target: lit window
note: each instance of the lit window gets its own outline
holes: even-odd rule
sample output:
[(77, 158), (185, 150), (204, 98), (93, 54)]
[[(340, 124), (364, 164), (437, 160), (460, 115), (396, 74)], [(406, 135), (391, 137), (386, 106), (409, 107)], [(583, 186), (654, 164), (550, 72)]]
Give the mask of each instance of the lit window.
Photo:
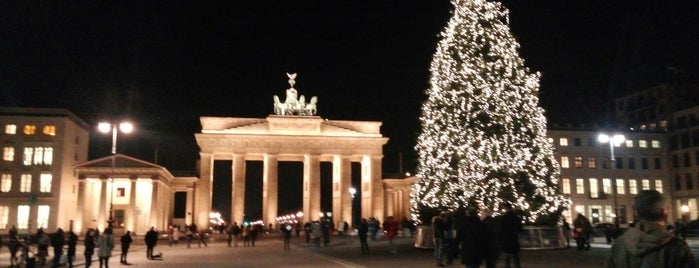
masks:
[(34, 135), (36, 131), (36, 126), (34, 125), (25, 125), (23, 131), (25, 135)]
[(639, 140), (639, 147), (642, 148), (647, 148), (647, 141), (645, 140)]
[(652, 140), (651, 143), (652, 148), (659, 148), (661, 147), (660, 142), (659, 140)]
[(584, 205), (576, 205), (575, 207), (575, 211), (581, 214), (584, 214), (585, 209)]
[(667, 120), (661, 120), (660, 123), (660, 127), (665, 128), (669, 125), (668, 124)]
[(634, 195), (638, 193), (637, 182), (636, 180), (632, 179), (630, 180), (629, 181), (629, 193)]
[(29, 192), (31, 191), (31, 187), (32, 177), (30, 174), (22, 174), (20, 178), (20, 192)]
[(574, 164), (576, 168), (582, 168), (583, 164), (583, 158), (580, 156), (576, 156), (574, 159)]
[(570, 179), (568, 178), (563, 178), (562, 181), (562, 190), (563, 194), (570, 194)]
[(606, 194), (611, 194), (611, 180), (607, 178), (605, 178), (602, 180), (603, 184), (603, 192)]
[(569, 168), (569, 160), (567, 156), (562, 156), (561, 159), (561, 167), (564, 168)]
[(584, 184), (584, 180), (582, 178), (578, 178), (577, 180), (576, 178), (576, 193), (579, 194), (584, 194), (585, 192)]
[(625, 194), (624, 180), (622, 179), (616, 179), (616, 188), (617, 194)]
[(657, 190), (657, 191), (662, 193), (663, 192), (662, 181), (661, 179), (656, 179), (655, 182), (655, 190)]
[(3, 150), (3, 160), (8, 161), (14, 161), (14, 147), (4, 147)]
[(626, 147), (631, 148), (635, 147), (634, 146), (634, 141), (632, 140), (626, 140), (625, 143)]
[(559, 145), (562, 146), (568, 146), (568, 139), (566, 138), (560, 138), (559, 141)]
[(588, 168), (595, 169), (596, 167), (596, 161), (595, 157), (589, 157), (588, 160)]
[(5, 134), (15, 135), (17, 130), (17, 126), (13, 124), (9, 124), (5, 126)]
[(52, 174), (41, 174), (40, 177), (40, 192), (44, 193), (48, 193), (51, 192), (52, 176)]
[(650, 181), (647, 179), (643, 179), (642, 182), (642, 190), (649, 190), (650, 188)]
[(53, 156), (53, 147), (25, 147), (24, 152), (23, 165), (51, 165)]
[(45, 125), (43, 129), (43, 134), (50, 136), (55, 136), (56, 134), (56, 127), (53, 125)]
[(593, 198), (598, 198), (599, 196), (598, 184), (597, 179), (593, 178), (591, 178), (589, 179), (590, 187), (590, 197)]
[(29, 215), (30, 209), (29, 205), (20, 205), (19, 207), (18, 205), (17, 216), (17, 228), (20, 229), (28, 229), (29, 223)]
[(0, 192), (8, 193), (11, 189), (12, 181), (12, 175), (7, 173), (2, 173), (4, 174), (0, 175)]
[(7, 206), (0, 206), (0, 226), (7, 226), (9, 221), (9, 207)]
[(49, 214), (50, 210), (50, 206), (46, 205), (39, 205), (38, 208), (37, 223), (37, 227), (40, 228), (47, 228), (48, 226)]

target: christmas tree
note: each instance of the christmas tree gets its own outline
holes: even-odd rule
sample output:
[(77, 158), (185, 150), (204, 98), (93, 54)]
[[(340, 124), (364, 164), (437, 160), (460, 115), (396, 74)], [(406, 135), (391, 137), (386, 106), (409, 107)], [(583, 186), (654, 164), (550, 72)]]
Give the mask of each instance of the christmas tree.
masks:
[(423, 104), (420, 120), (422, 129), (416, 147), (418, 154), (417, 181), (410, 200), (414, 217), (425, 211), (455, 211), (474, 204), (497, 212), (503, 203), (509, 203), (522, 212), (524, 219), (529, 222), (540, 222), (545, 219), (557, 218), (569, 201), (557, 193), (560, 171), (551, 144), (547, 141), (545, 112), (538, 104), (539, 74), (530, 71), (518, 53), (519, 45), (509, 29), (508, 11), (499, 3), (482, 0), (451, 0), (454, 7), (450, 21), (441, 34), (441, 38), (431, 64), (430, 87), (427, 91), (427, 99)]

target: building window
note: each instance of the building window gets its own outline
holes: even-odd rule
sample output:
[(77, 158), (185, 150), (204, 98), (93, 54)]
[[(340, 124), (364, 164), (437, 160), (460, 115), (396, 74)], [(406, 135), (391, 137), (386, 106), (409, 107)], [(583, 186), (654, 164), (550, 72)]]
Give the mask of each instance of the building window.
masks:
[(634, 143), (633, 140), (625, 140), (625, 146), (628, 148), (632, 148), (634, 147)]
[(596, 167), (596, 161), (595, 157), (589, 157), (587, 162), (588, 166), (588, 168), (593, 169), (597, 168)]
[(46, 228), (48, 227), (48, 223), (50, 210), (50, 206), (46, 205), (39, 205), (38, 208), (37, 213), (38, 211), (37, 220), (37, 227), (40, 228)]
[(0, 206), (0, 226), (3, 226), (3, 228), (7, 229), (8, 224), (9, 220), (9, 207), (7, 206)]
[(40, 177), (40, 192), (45, 193), (50, 193), (51, 191), (52, 178), (52, 174), (41, 174)]
[(24, 147), (24, 155), (23, 164), (28, 166), (29, 165), (51, 165), (53, 156), (53, 147)]
[(642, 190), (649, 190), (650, 188), (650, 181), (647, 179), (643, 179), (642, 182)]
[(55, 136), (56, 134), (56, 127), (53, 125), (47, 125), (43, 127), (43, 134), (50, 136)]
[(693, 188), (693, 179), (691, 174), (687, 173), (686, 175), (685, 173), (685, 177), (686, 189), (688, 190), (692, 190)]
[(616, 190), (617, 194), (625, 194), (624, 179), (616, 179)]
[(570, 183), (570, 179), (568, 178), (563, 178), (562, 181), (562, 190), (563, 194), (570, 194), (571, 192)]
[(6, 161), (14, 161), (14, 147), (4, 147), (3, 150), (3, 160)]
[(645, 140), (639, 140), (639, 147), (642, 148), (647, 148), (647, 141)]
[(7, 173), (2, 173), (4, 174), (0, 175), (0, 192), (8, 193), (11, 189), (12, 181), (12, 175)]
[(676, 191), (680, 191), (682, 189), (681, 186), (681, 178), (679, 174), (676, 174), (674, 178), (674, 187)]
[(568, 156), (562, 156), (561, 159), (561, 167), (564, 168), (569, 168), (569, 161)]
[(683, 154), (683, 161), (684, 167), (690, 167), (691, 165), (691, 161), (690, 154), (688, 152)]
[(15, 135), (17, 130), (17, 126), (13, 124), (9, 124), (5, 125), (5, 134), (11, 135)]
[(576, 168), (582, 168), (583, 164), (583, 157), (579, 156), (576, 156), (574, 159), (574, 164)]
[[(699, 151), (696, 151), (695, 154), (695, 165), (699, 166)], [(699, 138), (697, 138), (695, 143), (699, 144)], [(699, 131), (696, 132), (699, 133)]]
[(618, 169), (622, 169), (623, 167), (623, 158), (621, 157), (615, 157), (615, 162), (614, 160), (615, 166), (615, 168)]
[(655, 157), (657, 158), (654, 158), (654, 166), (656, 170), (658, 170), (662, 169), (661, 159), (659, 157)]
[(635, 164), (635, 158), (631, 157), (628, 160), (628, 168), (631, 169), (635, 169), (636, 165)]
[(590, 187), (590, 197), (593, 198), (598, 198), (599, 196), (599, 192), (597, 179), (593, 178), (591, 178), (589, 179)]
[(652, 140), (651, 143), (652, 148), (661, 148), (660, 141), (658, 140)]
[(559, 145), (562, 146), (568, 146), (568, 139), (566, 138), (560, 138), (559, 141)]
[(581, 146), (581, 139), (579, 138), (574, 138), (574, 146), (579, 147)]
[(663, 188), (662, 181), (661, 179), (656, 179), (655, 182), (655, 188), (657, 191), (662, 193), (663, 192)]
[(603, 186), (603, 192), (606, 194), (611, 194), (611, 180), (607, 178), (605, 178), (602, 180)]
[(638, 193), (637, 182), (635, 179), (631, 179), (630, 181), (629, 179), (629, 193), (634, 195)]
[(645, 170), (647, 170), (649, 166), (648, 163), (648, 159), (646, 158), (641, 158), (641, 163), (642, 167), (641, 168)]
[(32, 178), (31, 174), (22, 174), (20, 178), (20, 192), (30, 192), (31, 190), (31, 186)]
[(20, 205), (19, 207), (18, 205), (17, 216), (17, 228), (20, 229), (28, 229), (29, 223), (29, 215), (30, 209), (29, 205)]
[(577, 180), (576, 178), (576, 193), (579, 194), (583, 194), (585, 193), (584, 180), (582, 178), (578, 178)]
[(34, 135), (36, 132), (36, 126), (34, 125), (25, 125), (23, 129), (24, 134), (27, 135)]

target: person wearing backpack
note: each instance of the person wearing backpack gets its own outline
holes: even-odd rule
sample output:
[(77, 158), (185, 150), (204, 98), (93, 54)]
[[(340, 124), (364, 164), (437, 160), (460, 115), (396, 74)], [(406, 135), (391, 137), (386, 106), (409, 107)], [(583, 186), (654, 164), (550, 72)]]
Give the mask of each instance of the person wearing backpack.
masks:
[(667, 214), (664, 196), (656, 190), (643, 190), (636, 195), (634, 209), (640, 219), (622, 235), (615, 240), (605, 266), (610, 268), (615, 267), (695, 267), (695, 261), (687, 242), (675, 236), (665, 228)]

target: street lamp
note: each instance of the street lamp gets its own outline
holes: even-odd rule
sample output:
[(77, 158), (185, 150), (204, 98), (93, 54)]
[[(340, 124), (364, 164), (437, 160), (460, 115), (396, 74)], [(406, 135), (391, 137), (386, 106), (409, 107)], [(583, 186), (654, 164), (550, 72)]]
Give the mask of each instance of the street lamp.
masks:
[(100, 122), (98, 125), (98, 130), (103, 133), (107, 133), (112, 132), (112, 145), (111, 149), (112, 157), (111, 166), (112, 172), (110, 180), (111, 182), (109, 216), (108, 223), (108, 227), (111, 228), (113, 227), (113, 203), (115, 167), (115, 161), (117, 138), (118, 132), (129, 133), (133, 131), (134, 127), (132, 123), (126, 122), (117, 123)]
[(615, 134), (612, 136), (605, 134), (599, 134), (598, 139), (599, 143), (608, 143), (610, 150), (610, 169), (612, 170), (611, 174), (612, 186), (613, 201), (614, 211), (614, 221), (616, 226), (619, 226), (619, 215), (620, 217), (619, 211), (617, 193), (616, 178), (614, 178), (615, 161), (614, 150), (614, 146), (621, 143), (625, 141), (624, 135), (619, 134)]

